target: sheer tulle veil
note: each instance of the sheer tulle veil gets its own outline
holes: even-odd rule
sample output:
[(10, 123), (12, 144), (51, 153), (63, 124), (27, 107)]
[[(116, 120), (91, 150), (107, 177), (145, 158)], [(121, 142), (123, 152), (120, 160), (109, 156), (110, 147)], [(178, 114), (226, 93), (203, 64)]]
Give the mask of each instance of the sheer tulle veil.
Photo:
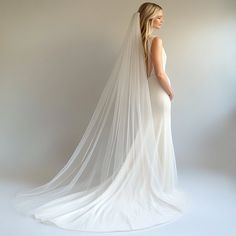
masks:
[[(27, 214), (33, 214), (36, 209), (51, 201), (77, 193), (81, 197), (91, 195), (91, 201), (95, 198), (105, 193), (108, 188), (112, 189), (118, 178), (122, 178), (123, 183), (130, 181), (132, 188), (132, 193), (142, 194), (142, 189), (152, 186), (156, 189), (159, 197), (165, 198), (168, 191), (173, 191), (174, 185), (163, 185), (163, 175), (156, 147), (157, 144), (153, 124), (153, 120), (147, 76), (146, 71), (145, 59), (141, 36), (140, 25), (140, 17), (139, 12), (135, 12), (132, 16), (129, 24), (117, 58), (94, 111), (92, 116), (84, 133), (76, 148), (66, 164), (50, 181), (40, 186), (34, 188), (18, 191), (15, 196), (15, 207), (21, 212)], [(137, 172), (140, 180), (136, 185), (136, 178)], [(177, 180), (177, 174), (174, 179)]]

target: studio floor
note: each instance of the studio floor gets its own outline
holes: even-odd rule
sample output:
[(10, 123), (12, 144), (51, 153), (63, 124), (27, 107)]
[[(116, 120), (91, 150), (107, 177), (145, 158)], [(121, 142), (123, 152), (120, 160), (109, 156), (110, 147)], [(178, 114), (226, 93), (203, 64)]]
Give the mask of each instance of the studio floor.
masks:
[(191, 209), (177, 221), (151, 229), (132, 232), (130, 233), (125, 232), (121, 233), (88, 233), (63, 229), (41, 223), (32, 218), (24, 217), (15, 211), (12, 204), (12, 199), (16, 190), (20, 188), (24, 184), (14, 181), (4, 180), (2, 179), (0, 183), (0, 210), (0, 235), (5, 236), (22, 235), (26, 236), (30, 235), (37, 236), (50, 236), (97, 235), (126, 235), (130, 234), (140, 236), (146, 235), (153, 236), (227, 236), (232, 236), (236, 235), (236, 190), (235, 179), (231, 176), (223, 175), (213, 171), (198, 169), (184, 169), (184, 171), (179, 171), (179, 179), (181, 186), (190, 196), (192, 200)]

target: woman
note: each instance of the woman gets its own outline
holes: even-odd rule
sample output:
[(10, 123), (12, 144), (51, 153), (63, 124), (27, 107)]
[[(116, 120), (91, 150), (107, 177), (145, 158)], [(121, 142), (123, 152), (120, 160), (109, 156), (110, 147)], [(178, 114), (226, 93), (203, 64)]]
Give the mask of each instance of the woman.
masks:
[(97, 232), (132, 231), (171, 222), (181, 216), (186, 208), (187, 199), (183, 193), (177, 189), (177, 174), (171, 134), (170, 111), (173, 92), (169, 80), (165, 72), (166, 55), (160, 38), (151, 36), (152, 28), (160, 28), (163, 21), (163, 11), (159, 5), (152, 3), (144, 3), (133, 15), (116, 62), (99, 100), (93, 115), (83, 136), (73, 154), (67, 163), (52, 180), (45, 184), (30, 190), (17, 194), (15, 201), (17, 209), (21, 212), (33, 217), (41, 222), (55, 225), (65, 229)]

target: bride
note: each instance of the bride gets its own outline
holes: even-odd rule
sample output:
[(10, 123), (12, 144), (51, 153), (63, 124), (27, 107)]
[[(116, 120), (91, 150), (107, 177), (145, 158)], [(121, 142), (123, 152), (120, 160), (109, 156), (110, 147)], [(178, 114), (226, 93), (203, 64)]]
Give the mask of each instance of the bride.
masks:
[(163, 9), (157, 4), (148, 2), (142, 4), (132, 17), (129, 25), (117, 59), (98, 102), (92, 117), (79, 143), (65, 166), (48, 182), (35, 188), (17, 192), (14, 199), (15, 207), (19, 212), (32, 217), (43, 223), (50, 224), (64, 229), (97, 232), (132, 231), (172, 222), (182, 216), (187, 208), (188, 198), (186, 194), (178, 189), (177, 172), (171, 130), (171, 101), (173, 97), (173, 92), (170, 81), (165, 71), (165, 67), (167, 58), (161, 38), (152, 36), (153, 29), (159, 29), (163, 22)]

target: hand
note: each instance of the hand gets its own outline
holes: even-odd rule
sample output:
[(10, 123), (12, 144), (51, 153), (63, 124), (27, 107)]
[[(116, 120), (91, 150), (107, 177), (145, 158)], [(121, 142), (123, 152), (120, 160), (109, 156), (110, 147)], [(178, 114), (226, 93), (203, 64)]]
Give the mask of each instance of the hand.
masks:
[(173, 92), (170, 92), (172, 93), (168, 94), (170, 99), (171, 100), (172, 100), (174, 96)]

